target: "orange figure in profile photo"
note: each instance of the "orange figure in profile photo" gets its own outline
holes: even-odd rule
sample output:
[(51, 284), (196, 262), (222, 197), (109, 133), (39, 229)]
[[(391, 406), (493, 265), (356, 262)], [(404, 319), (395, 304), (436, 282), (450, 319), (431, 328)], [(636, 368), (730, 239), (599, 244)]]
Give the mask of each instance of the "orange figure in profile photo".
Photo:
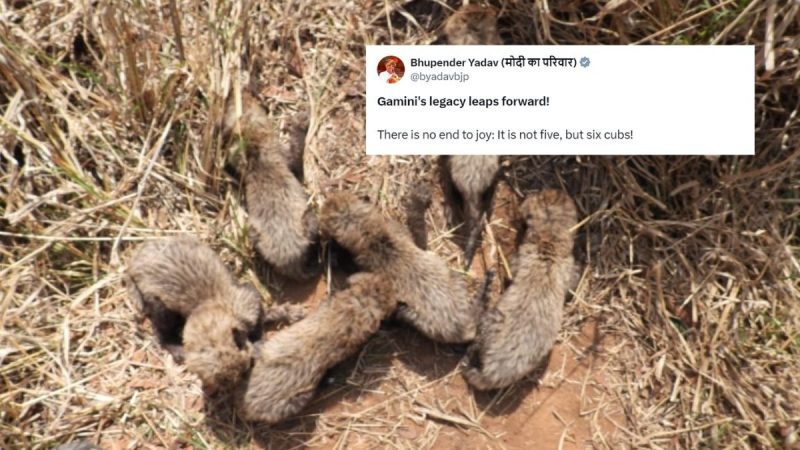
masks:
[(399, 58), (394, 56), (386, 56), (379, 61), (378, 68), (378, 75), (381, 80), (391, 84), (397, 83), (403, 77), (405, 69), (403, 61)]

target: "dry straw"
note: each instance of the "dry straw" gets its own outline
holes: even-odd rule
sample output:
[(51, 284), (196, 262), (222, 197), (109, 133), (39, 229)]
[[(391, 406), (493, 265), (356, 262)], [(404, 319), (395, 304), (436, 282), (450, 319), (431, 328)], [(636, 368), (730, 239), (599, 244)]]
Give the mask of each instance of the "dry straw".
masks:
[[(138, 319), (122, 288), (121, 274), (133, 243), (153, 237), (192, 232), (212, 243), (243, 278), (256, 280), (239, 188), (224, 169), (228, 151), (219, 134), (223, 100), (229, 93), (255, 86), (273, 116), (280, 121), (305, 105), (312, 115), (305, 165), (307, 187), (315, 205), (327, 189), (342, 187), (369, 191), (388, 214), (399, 217), (404, 193), (421, 180), (436, 180), (436, 162), (424, 157), (369, 158), (364, 155), (364, 44), (431, 44), (456, 1), (139, 2), (65, 2), (0, 1), (0, 399), (0, 448), (44, 448), (75, 439), (101, 441), (109, 448), (150, 447), (247, 448), (253, 439), (266, 448), (416, 448), (447, 447), (452, 431), (495, 448), (511, 447), (507, 431), (486, 428), (487, 412), (468, 395), (450, 394), (461, 381), (454, 364), (456, 351), (439, 346), (425, 359), (413, 354), (432, 345), (402, 329), (389, 327), (334, 376), (335, 382), (300, 421), (271, 431), (204, 413), (198, 382), (154, 345), (147, 323)], [(800, 425), (800, 243), (796, 234), (800, 213), (800, 2), (788, 0), (538, 1), (499, 1), (503, 39), (519, 44), (755, 44), (757, 65), (755, 157), (518, 158), (505, 163), (508, 186), (520, 195), (543, 186), (562, 187), (573, 195), (585, 220), (577, 237), (585, 268), (576, 296), (569, 302), (562, 340), (567, 346), (582, 324), (594, 322), (606, 337), (604, 394), (617, 405), (616, 427), (595, 427), (592, 436), (595, 446), (671, 448), (798, 448)], [(437, 204), (429, 215), (430, 248), (457, 264), (460, 254)], [(503, 225), (493, 219), (486, 245), (492, 246)], [(560, 417), (566, 427), (558, 442), (569, 445), (568, 418)]]

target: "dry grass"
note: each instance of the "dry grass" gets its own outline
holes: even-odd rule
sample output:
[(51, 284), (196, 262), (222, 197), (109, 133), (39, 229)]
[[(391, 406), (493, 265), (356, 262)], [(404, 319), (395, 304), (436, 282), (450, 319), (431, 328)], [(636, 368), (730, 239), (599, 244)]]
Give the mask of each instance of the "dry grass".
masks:
[[(468, 396), (457, 400), (450, 394), (459, 376), (453, 366), (437, 362), (458, 360), (450, 349), (436, 346), (427, 358), (414, 359), (416, 345), (430, 349), (431, 345), (401, 329), (386, 329), (339, 373), (345, 379), (299, 423), (269, 431), (206, 416), (197, 382), (154, 345), (146, 323), (136, 320), (119, 278), (134, 242), (171, 233), (194, 232), (213, 244), (244, 278), (256, 280), (238, 187), (223, 169), (228, 151), (218, 133), (223, 98), (248, 83), (258, 87), (272, 115), (280, 119), (307, 105), (312, 116), (305, 166), (307, 186), (315, 202), (331, 186), (371, 190), (389, 215), (399, 215), (400, 200), (410, 184), (436, 178), (431, 158), (369, 158), (364, 155), (364, 43), (430, 44), (453, 2), (188, 2), (0, 1), (0, 209), (0, 448), (44, 448), (79, 437), (102, 442), (109, 447), (247, 447), (253, 438), (263, 447), (446, 447), (449, 429), (503, 448), (501, 435), (484, 427), (485, 410)], [(756, 44), (756, 157), (520, 158), (506, 162), (507, 184), (520, 193), (543, 186), (562, 186), (573, 194), (584, 218), (578, 242), (586, 268), (575, 298), (569, 303), (562, 342), (568, 343), (584, 323), (595, 322), (615, 347), (606, 357), (604, 389), (622, 409), (615, 445), (602, 426), (594, 429), (595, 446), (715, 448), (781, 447), (800, 437), (800, 243), (796, 233), (800, 209), (800, 2), (771, 0), (521, 2), (500, 0), (503, 38), (514, 43)], [(461, 257), (436, 206), (430, 215), (432, 249), (456, 262)], [(380, 400), (361, 403), (370, 392), (380, 392)]]

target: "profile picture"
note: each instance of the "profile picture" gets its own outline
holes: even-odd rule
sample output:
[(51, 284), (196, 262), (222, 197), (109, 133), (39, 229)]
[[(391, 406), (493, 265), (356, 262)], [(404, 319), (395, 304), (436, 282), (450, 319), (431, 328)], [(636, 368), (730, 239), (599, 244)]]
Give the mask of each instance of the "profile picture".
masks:
[(377, 69), (379, 78), (386, 83), (393, 84), (398, 82), (403, 77), (405, 70), (404, 64), (402, 60), (395, 56), (386, 56), (379, 61)]

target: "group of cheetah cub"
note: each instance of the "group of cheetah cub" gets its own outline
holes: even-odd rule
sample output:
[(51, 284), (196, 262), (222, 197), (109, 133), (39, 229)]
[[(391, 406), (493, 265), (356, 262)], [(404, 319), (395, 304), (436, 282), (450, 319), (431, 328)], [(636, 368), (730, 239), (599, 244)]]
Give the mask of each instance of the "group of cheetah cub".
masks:
[[(484, 298), (491, 271), (478, 295), (470, 295), (464, 275), (451, 269), (441, 257), (425, 249), (424, 211), (431, 203), (430, 189), (415, 188), (407, 198), (407, 227), (384, 216), (376, 206), (350, 192), (338, 191), (326, 196), (318, 215), (310, 208), (301, 180), (302, 155), (307, 119), (301, 116), (293, 126), (291, 144), (279, 146), (267, 114), (255, 98), (245, 94), (239, 108), (229, 100), (223, 127), (228, 136), (240, 135), (247, 151), (242, 165), (250, 238), (259, 254), (273, 270), (299, 282), (320, 274), (319, 250), (321, 240), (333, 241), (351, 256), (359, 271), (348, 278), (346, 287), (332, 295), (306, 316), (298, 306), (263, 306), (260, 294), (253, 286), (239, 284), (213, 250), (195, 238), (184, 237), (146, 242), (133, 253), (126, 274), (129, 293), (151, 322), (157, 338), (174, 357), (199, 377), (207, 394), (222, 394), (231, 399), (243, 419), (274, 424), (299, 413), (310, 400), (327, 370), (357, 352), (379, 328), (382, 321), (393, 315), (431, 339), (443, 343), (470, 343), (462, 370), (467, 383), (480, 390), (503, 388), (525, 377), (546, 358), (556, 339), (560, 327), (563, 303), (573, 271), (572, 234), (577, 221), (575, 205), (566, 193), (548, 189), (528, 196), (519, 207), (526, 229), (512, 264), (513, 281), (490, 308)], [(465, 260), (469, 267), (491, 201), (500, 166), (497, 156), (453, 156), (442, 158), (443, 173), (457, 194), (466, 231)], [(480, 21), (487, 13), (466, 7), (450, 18), (444, 29), (451, 43), (494, 43), (494, 21), (471, 30), (462, 23)], [(264, 323), (281, 320), (290, 323), (267, 338), (262, 336)]]

